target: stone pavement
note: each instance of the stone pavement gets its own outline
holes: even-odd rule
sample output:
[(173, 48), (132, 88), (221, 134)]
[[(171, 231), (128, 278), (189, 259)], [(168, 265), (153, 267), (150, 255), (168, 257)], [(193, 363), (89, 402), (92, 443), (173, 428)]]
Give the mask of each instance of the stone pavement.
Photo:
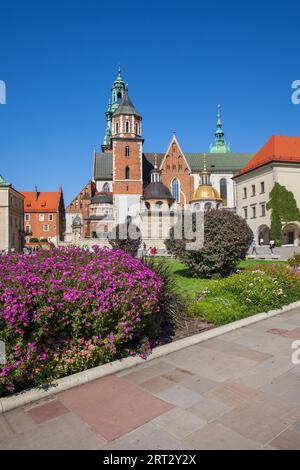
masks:
[(270, 251), (269, 246), (257, 246), (257, 256), (251, 254), (252, 250), (250, 249), (248, 253), (248, 257), (252, 258), (257, 259), (275, 260), (278, 259), (282, 261), (286, 261), (287, 260), (295, 254), (300, 252), (300, 247), (298, 246), (287, 245), (280, 247), (276, 247), (274, 250), (274, 255), (272, 255)]
[(300, 365), (294, 365), (291, 360), (293, 340), (300, 339), (300, 308), (193, 346), (122, 372), (61, 393), (42, 402), (32, 404), (0, 415), (0, 449), (156, 449), (300, 449)]

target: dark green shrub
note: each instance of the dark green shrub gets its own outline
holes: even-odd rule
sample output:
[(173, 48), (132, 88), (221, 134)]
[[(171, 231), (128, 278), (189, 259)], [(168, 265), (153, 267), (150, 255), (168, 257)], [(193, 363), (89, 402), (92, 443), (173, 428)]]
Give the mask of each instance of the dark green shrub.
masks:
[(174, 230), (171, 230), (170, 239), (165, 241), (166, 246), (170, 253), (177, 257), (188, 266), (192, 275), (196, 277), (201, 277), (210, 278), (215, 275), (226, 276), (233, 272), (236, 268), (239, 261), (245, 258), (250, 244), (253, 238), (253, 234), (245, 220), (232, 212), (227, 210), (212, 210), (205, 213), (204, 220), (204, 244), (201, 250), (186, 251), (186, 240), (174, 240)]
[(29, 242), (30, 240), (30, 243), (35, 243), (39, 242), (39, 239), (35, 237), (31, 237), (33, 238), (30, 238)]
[[(140, 229), (136, 225), (128, 223), (118, 225), (116, 228), (115, 238), (110, 238), (109, 242), (113, 249), (119, 249), (132, 256), (136, 257), (142, 241)], [(125, 233), (126, 238), (123, 237)]]

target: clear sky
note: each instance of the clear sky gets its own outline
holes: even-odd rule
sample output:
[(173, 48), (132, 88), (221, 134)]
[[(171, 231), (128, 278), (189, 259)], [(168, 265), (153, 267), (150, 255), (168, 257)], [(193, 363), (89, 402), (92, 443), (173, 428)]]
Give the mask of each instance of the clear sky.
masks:
[(217, 104), (221, 103), (225, 136), (233, 151), (254, 152), (273, 134), (300, 135), (300, 107), (291, 103), (291, 83), (300, 78), (299, 55), (300, 31), (300, 1), (256, 1), (142, 0), (136, 1), (64, 0), (32, 1), (0, 0), (0, 80), (5, 81), (7, 89), (7, 105), (0, 105), (0, 171), (18, 190), (33, 190), (36, 183), (39, 190), (52, 191), (63, 185), (66, 204), (77, 194), (92, 176), (92, 157), (94, 148), (100, 150), (105, 127), (105, 113), (110, 95), (110, 89), (120, 63), (133, 102), (143, 116), (144, 151), (165, 152), (174, 129), (184, 151), (206, 152), (214, 136)]

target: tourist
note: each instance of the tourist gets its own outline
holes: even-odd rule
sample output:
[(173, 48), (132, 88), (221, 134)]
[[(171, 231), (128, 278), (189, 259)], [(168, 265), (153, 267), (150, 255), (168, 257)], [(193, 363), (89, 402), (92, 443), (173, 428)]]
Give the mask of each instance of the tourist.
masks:
[(275, 241), (272, 239), (271, 238), (270, 243), (269, 247), (270, 245), (270, 249), (272, 256), (274, 253), (275, 245)]
[(262, 236), (260, 239), (260, 246), (263, 246), (264, 244), (264, 239)]
[(155, 246), (154, 245), (151, 249), (151, 255), (156, 255), (157, 254), (157, 250)]
[(254, 238), (253, 239), (253, 240), (250, 247), (252, 250), (251, 254), (253, 255), (255, 252), (255, 255), (257, 255), (256, 242)]

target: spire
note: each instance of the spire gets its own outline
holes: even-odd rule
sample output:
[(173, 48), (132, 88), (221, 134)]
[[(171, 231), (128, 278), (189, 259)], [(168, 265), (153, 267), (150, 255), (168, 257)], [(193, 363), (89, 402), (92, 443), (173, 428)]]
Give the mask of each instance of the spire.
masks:
[(128, 94), (128, 91), (126, 87), (123, 98), (123, 99), (116, 111), (114, 112), (113, 116), (117, 116), (122, 114), (129, 115), (133, 115), (138, 117), (142, 117), (141, 116), (136, 109), (131, 100)]
[(121, 67), (119, 64), (118, 69), (118, 79), (122, 80), (121, 71)]
[(219, 103), (218, 107), (217, 116), (217, 126), (215, 134), (215, 142), (210, 147), (210, 153), (229, 153), (230, 149), (229, 145), (225, 142), (224, 136), (224, 132), (222, 128), (221, 111), (221, 106)]
[(210, 185), (210, 173), (208, 169), (207, 168), (207, 156), (205, 152), (203, 155), (203, 168), (201, 172), (200, 173), (200, 180), (202, 185)]

